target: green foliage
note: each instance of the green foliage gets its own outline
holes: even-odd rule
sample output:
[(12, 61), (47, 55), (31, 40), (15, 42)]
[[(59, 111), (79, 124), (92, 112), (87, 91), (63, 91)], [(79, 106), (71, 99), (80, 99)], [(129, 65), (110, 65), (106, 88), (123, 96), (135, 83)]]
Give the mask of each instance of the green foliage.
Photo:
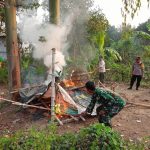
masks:
[(95, 78), (95, 77), (98, 72), (98, 67), (99, 57), (99, 53), (98, 50), (94, 58), (87, 64), (87, 68), (88, 72), (92, 72), (91, 76), (93, 76), (90, 78)]
[(6, 65), (5, 65), (1, 68), (0, 69), (0, 83), (2, 83), (6, 84), (8, 81), (8, 71), (6, 67)]
[(112, 41), (116, 41), (117, 42), (121, 37), (121, 31), (120, 33), (119, 29), (115, 28), (115, 26), (109, 26), (108, 30), (107, 31), (107, 36), (109, 36), (109, 37)]
[(28, 69), (28, 68), (32, 62), (34, 60), (30, 57), (26, 56), (27, 57), (22, 57), (21, 62), (22, 69)]
[(118, 62), (122, 61), (122, 57), (120, 55), (115, 49), (108, 47), (106, 48), (105, 49), (105, 55), (107, 59), (107, 60), (111, 60), (110, 59), (114, 61), (114, 62)]
[[(101, 150), (106, 149), (104, 150), (111, 149), (117, 149), (115, 150), (123, 149), (123, 141), (119, 135), (120, 134), (118, 134), (109, 128), (99, 124), (95, 124), (85, 129), (83, 129), (79, 132), (77, 144), (78, 149), (84, 149), (99, 150), (99, 149)], [(80, 142), (81, 141), (83, 142)]]
[(150, 34), (147, 33), (142, 31), (138, 31), (136, 32), (137, 36), (150, 40)]
[(87, 27), (87, 31), (89, 35), (89, 40), (93, 43), (94, 43), (97, 48), (99, 49), (99, 53), (103, 56), (104, 56), (104, 50), (103, 50), (105, 38), (105, 33), (108, 27), (108, 21), (105, 16), (101, 11), (102, 10), (95, 10), (97, 11), (93, 11), (90, 15), (91, 16), (89, 20), (88, 19)]
[(108, 27), (108, 21), (105, 16), (101, 11), (102, 10), (97, 10), (92, 12), (91, 12), (90, 16), (91, 16), (89, 20), (87, 25), (87, 29), (88, 33), (95, 34), (96, 34), (100, 31), (106, 31)]
[(128, 82), (130, 80), (131, 70), (131, 66), (128, 66), (122, 63), (114, 63), (108, 60), (106, 63), (107, 67), (110, 68), (110, 71), (107, 71), (106, 76), (107, 80), (111, 81), (115, 81), (120, 82), (118, 81), (124, 82)]
[(39, 0), (29, 0), (31, 1), (27, 0), (17, 0), (17, 7), (20, 7), (24, 9), (37, 9), (40, 5), (38, 1)]
[[(138, 11), (138, 9), (139, 11), (142, 4), (142, 0), (122, 0), (123, 5), (121, 10), (122, 16), (124, 19), (124, 25), (126, 25), (126, 20), (128, 15), (129, 16), (133, 19), (135, 15)], [(150, 0), (147, 0), (147, 6), (149, 6), (150, 2)]]
[(21, 131), (10, 137), (1, 137), (0, 140), (0, 149), (15, 150), (26, 150), (30, 149), (35, 150), (51, 150), (49, 149), (56, 150), (114, 150), (124, 150), (128, 149), (133, 150), (143, 150), (149, 146), (145, 142), (149, 140), (149, 138), (145, 139), (140, 143), (140, 142), (133, 143), (124, 141), (119, 134), (108, 127), (106, 127), (102, 124), (95, 124), (85, 128), (81, 129), (78, 133), (74, 134), (75, 133), (66, 133), (62, 135), (60, 135), (56, 134), (56, 126), (54, 125), (51, 126), (42, 131), (38, 131), (33, 128), (34, 129), (31, 129), (27, 132), (21, 132)]

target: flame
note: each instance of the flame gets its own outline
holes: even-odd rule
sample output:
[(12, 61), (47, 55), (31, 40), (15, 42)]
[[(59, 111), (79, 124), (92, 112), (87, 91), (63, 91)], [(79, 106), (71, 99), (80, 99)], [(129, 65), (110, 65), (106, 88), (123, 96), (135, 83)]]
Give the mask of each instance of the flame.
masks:
[(60, 92), (58, 92), (56, 98), (56, 100), (55, 111), (58, 117), (60, 118), (62, 114), (63, 115), (66, 114), (67, 109), (69, 108), (69, 104), (66, 102), (64, 100)]
[(63, 82), (64, 83), (66, 87), (71, 87), (75, 86), (75, 83), (70, 80), (68, 80), (64, 79)]

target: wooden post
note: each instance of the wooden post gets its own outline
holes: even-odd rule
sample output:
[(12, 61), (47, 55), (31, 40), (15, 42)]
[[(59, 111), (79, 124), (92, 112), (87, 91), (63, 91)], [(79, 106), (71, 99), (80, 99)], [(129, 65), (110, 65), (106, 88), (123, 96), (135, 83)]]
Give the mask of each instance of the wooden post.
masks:
[(51, 91), (52, 91), (51, 94), (51, 121), (54, 122), (55, 118), (55, 73), (54, 75), (55, 71), (55, 48), (53, 48), (52, 51), (52, 79), (51, 88), (52, 86)]
[(8, 69), (8, 73), (9, 87), (9, 91), (10, 93), (13, 89), (13, 88), (17, 89), (21, 87), (20, 67), (19, 51), (18, 48), (17, 31), (16, 14), (16, 1), (14, 0), (5, 0), (5, 5), (6, 23), (6, 35), (7, 51)]

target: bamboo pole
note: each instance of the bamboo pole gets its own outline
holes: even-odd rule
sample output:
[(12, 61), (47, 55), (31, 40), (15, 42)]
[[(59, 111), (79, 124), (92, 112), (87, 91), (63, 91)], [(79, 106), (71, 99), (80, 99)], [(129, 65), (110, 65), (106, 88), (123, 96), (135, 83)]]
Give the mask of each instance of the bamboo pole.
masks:
[(51, 95), (51, 121), (54, 122), (55, 116), (55, 74), (54, 76), (55, 69), (55, 48), (53, 48), (52, 51), (52, 79), (51, 88), (52, 86), (51, 90), (52, 94)]
[(63, 125), (63, 123), (56, 115), (54, 116), (56, 120), (57, 120), (60, 125)]
[(41, 85), (35, 85), (27, 87), (16, 89), (15, 89), (9, 93), (11, 93), (11, 94), (19, 92), (19, 90), (24, 90), (25, 89), (38, 87), (43, 86), (43, 84), (39, 84)]
[(50, 110), (49, 108), (42, 107), (40, 106), (30, 105), (18, 102), (11, 100), (3, 98), (0, 98), (0, 100), (10, 102), (14, 105), (23, 106), (24, 108), (27, 107), (35, 108), (45, 110), (51, 111)]
[(117, 93), (112, 90), (108, 89), (104, 84), (99, 81), (99, 83), (105, 90), (110, 92), (117, 96), (118, 96), (124, 100), (126, 100), (122, 97)]
[(129, 104), (137, 106), (145, 107), (150, 108), (150, 105), (143, 104), (130, 102), (127, 102), (127, 104)]
[[(132, 104), (132, 105), (145, 107), (150, 108), (150, 105), (143, 104), (130, 102), (127, 101), (126, 103), (128, 104)], [(99, 82), (102, 86), (102, 87), (108, 91), (109, 91), (116, 95), (120, 97), (124, 100), (124, 98), (123, 98), (117, 93), (112, 90), (111, 90), (107, 88), (99, 81)]]

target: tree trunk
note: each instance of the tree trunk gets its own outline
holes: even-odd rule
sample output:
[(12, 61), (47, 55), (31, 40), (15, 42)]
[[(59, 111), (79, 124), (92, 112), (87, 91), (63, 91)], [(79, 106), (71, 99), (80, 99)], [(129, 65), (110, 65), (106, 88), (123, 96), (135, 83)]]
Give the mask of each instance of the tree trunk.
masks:
[[(60, 16), (60, 0), (49, 0), (49, 12), (50, 16), (49, 14), (50, 18), (49, 19), (50, 23), (57, 25), (59, 24)], [(52, 81), (51, 85), (52, 87), (51, 91), (52, 89), (51, 102), (51, 122), (54, 122), (55, 118), (58, 122), (60, 120), (56, 117), (55, 112), (55, 78), (54, 74), (55, 68), (54, 69), (55, 64), (54, 66), (55, 62), (55, 48), (53, 48), (52, 51)]]
[(50, 23), (58, 25), (60, 21), (60, 0), (49, 0), (49, 4), (50, 18)]
[(16, 89), (20, 88), (21, 84), (20, 71), (20, 65), (19, 52), (17, 38), (17, 31), (16, 14), (16, 1), (14, 0), (5, 0), (5, 6), (6, 24), (6, 35), (7, 51), (8, 67), (9, 87), (9, 91), (11, 91), (15, 88)]

